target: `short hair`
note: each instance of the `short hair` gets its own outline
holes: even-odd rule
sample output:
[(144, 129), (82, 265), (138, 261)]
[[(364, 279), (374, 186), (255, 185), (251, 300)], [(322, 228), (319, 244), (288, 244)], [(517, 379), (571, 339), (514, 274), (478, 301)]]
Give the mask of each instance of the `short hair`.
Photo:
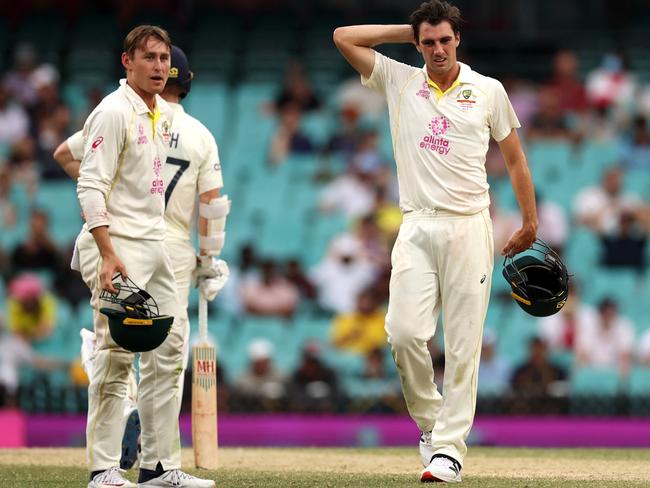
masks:
[(127, 35), (124, 40), (124, 52), (131, 58), (133, 58), (136, 49), (143, 48), (146, 41), (151, 37), (157, 39), (165, 44), (171, 52), (172, 43), (169, 35), (167, 31), (159, 26), (147, 25), (141, 25), (132, 29)]
[(419, 31), (421, 23), (426, 22), (432, 25), (436, 25), (444, 21), (448, 21), (455, 35), (460, 32), (460, 26), (463, 21), (460, 11), (457, 7), (453, 6), (447, 2), (439, 0), (430, 0), (420, 4), (419, 8), (412, 13), (409, 20), (413, 29), (415, 40), (419, 42)]

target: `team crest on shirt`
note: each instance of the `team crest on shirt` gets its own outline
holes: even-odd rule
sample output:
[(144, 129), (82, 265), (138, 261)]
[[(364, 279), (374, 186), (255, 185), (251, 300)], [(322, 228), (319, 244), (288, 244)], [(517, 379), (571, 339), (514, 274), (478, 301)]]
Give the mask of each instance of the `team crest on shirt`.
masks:
[(162, 135), (164, 143), (169, 144), (171, 140), (170, 123), (166, 120), (165, 119), (162, 123), (162, 129), (163, 133)]
[(449, 140), (442, 136), (447, 134), (451, 124), (450, 120), (444, 116), (437, 116), (432, 118), (428, 126), (431, 133), (423, 137), (419, 144), (419, 147), (428, 151), (436, 152), (445, 157), (449, 152), (450, 148), (450, 144)]
[(459, 108), (463, 111), (468, 111), (472, 110), (475, 106), (477, 97), (472, 89), (463, 89), (459, 91), (456, 97), (456, 103)]

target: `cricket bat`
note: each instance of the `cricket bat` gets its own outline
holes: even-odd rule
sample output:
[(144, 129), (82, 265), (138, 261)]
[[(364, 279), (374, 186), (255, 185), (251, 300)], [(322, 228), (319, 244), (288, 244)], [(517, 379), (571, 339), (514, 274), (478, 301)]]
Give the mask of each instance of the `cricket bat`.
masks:
[(216, 353), (214, 346), (209, 344), (207, 338), (207, 314), (208, 306), (206, 300), (200, 295), (199, 300), (199, 342), (192, 349), (193, 362), (192, 367), (192, 403), (191, 407), (192, 419), (192, 435), (195, 464), (197, 468), (217, 470), (218, 464), (217, 411)]

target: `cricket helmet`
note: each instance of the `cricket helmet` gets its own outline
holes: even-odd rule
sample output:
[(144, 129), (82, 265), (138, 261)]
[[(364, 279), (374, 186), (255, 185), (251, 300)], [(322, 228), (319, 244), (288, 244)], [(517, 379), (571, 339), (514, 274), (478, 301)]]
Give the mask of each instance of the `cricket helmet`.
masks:
[(569, 284), (569, 275), (566, 267), (559, 255), (540, 239), (536, 239), (530, 248), (518, 257), (514, 256), (506, 256), (503, 269), (503, 276), (512, 288), (511, 295), (519, 306), (529, 314), (538, 317), (543, 317), (555, 314), (565, 305), (568, 296)]
[(109, 328), (112, 338), (120, 347), (133, 352), (143, 352), (153, 350), (163, 343), (168, 334), (174, 319), (172, 316), (161, 316), (156, 302), (150, 294), (137, 286), (134, 282), (118, 273), (113, 277), (112, 281), (117, 293), (113, 294), (105, 290), (101, 291), (99, 298), (110, 306), (100, 308), (100, 312), (108, 317)]
[(191, 91), (191, 83), (194, 75), (190, 68), (189, 62), (184, 52), (177, 46), (173, 45), (171, 51), (170, 70), (167, 82), (167, 84), (179, 86), (182, 90), (179, 97), (182, 99)]

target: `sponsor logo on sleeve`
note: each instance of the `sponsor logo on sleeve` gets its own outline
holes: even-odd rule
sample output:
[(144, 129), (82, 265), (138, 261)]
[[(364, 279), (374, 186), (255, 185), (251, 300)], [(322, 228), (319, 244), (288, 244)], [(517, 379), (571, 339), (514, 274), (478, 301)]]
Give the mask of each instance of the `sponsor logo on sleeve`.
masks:
[(100, 147), (104, 140), (103, 136), (97, 136), (93, 142), (92, 141), (91, 148), (92, 152), (94, 152)]

